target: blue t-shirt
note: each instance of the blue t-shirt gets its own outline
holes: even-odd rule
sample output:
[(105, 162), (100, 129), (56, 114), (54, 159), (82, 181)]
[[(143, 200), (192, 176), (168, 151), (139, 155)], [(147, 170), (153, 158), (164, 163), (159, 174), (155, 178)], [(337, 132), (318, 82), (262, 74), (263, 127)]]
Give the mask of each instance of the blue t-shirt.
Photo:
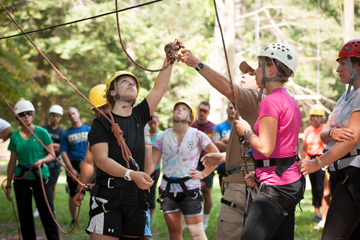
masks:
[[(232, 124), (229, 124), (225, 119), (225, 121), (219, 124), (215, 125), (213, 129), (219, 133), (221, 138), (229, 138), (232, 126)], [(225, 167), (225, 163), (222, 163), (218, 165), (216, 169), (224, 168)], [(223, 152), (225, 151), (220, 151)]]
[(90, 130), (90, 126), (86, 125), (87, 124), (82, 124), (82, 126), (78, 128), (69, 127), (71, 128), (69, 128), (62, 134), (60, 144), (60, 152), (67, 152), (67, 154), (70, 160), (77, 161), (83, 161), (84, 158), (86, 153), (88, 134)]

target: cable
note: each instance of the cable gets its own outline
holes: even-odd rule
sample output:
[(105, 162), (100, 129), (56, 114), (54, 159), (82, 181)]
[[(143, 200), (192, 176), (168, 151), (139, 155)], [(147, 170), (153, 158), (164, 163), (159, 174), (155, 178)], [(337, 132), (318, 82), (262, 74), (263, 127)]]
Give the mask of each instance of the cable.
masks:
[(143, 6), (152, 4), (164, 0), (156, 0), (154, 1), (153, 1), (142, 4), (137, 5), (122, 9), (111, 12), (106, 13), (98, 15), (91, 17), (73, 21), (57, 25), (51, 26), (46, 28), (30, 31), (21, 33), (9, 36), (3, 37), (0, 38), (0, 40), (5, 39), (11, 38), (19, 36), (42, 31), (46, 30), (63, 26), (71, 24), (88, 20), (93, 19), (120, 12), (130, 10), (134, 8), (141, 7)]

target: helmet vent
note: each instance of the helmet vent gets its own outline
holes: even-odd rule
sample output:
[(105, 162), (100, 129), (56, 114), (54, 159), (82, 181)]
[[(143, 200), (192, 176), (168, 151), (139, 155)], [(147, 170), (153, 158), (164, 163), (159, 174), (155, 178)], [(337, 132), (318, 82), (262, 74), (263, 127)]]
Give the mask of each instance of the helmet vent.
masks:
[(274, 55), (273, 51), (271, 54), (272, 55)]
[(264, 51), (265, 51), (270, 47), (265, 47)]
[(291, 60), (292, 58), (292, 56), (288, 54), (287, 56), (288, 60)]
[(352, 48), (350, 46), (346, 46), (345, 49), (347, 51), (348, 51)]
[(355, 47), (358, 47), (358, 45), (355, 45)]

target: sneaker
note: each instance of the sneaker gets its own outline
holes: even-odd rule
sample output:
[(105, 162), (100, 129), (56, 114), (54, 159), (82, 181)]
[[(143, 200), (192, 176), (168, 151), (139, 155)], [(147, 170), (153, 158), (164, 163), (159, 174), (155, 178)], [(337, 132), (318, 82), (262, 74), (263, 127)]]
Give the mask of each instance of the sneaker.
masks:
[(33, 213), (33, 217), (38, 217), (39, 215), (38, 209), (36, 208)]
[(314, 218), (309, 221), (310, 222), (318, 222), (322, 220), (321, 216), (315, 215)]
[(75, 220), (72, 220), (69, 226), (70, 228), (74, 228), (73, 227), (75, 224)]
[(315, 225), (313, 229), (318, 230), (319, 230), (324, 228), (325, 220), (321, 220), (316, 226)]

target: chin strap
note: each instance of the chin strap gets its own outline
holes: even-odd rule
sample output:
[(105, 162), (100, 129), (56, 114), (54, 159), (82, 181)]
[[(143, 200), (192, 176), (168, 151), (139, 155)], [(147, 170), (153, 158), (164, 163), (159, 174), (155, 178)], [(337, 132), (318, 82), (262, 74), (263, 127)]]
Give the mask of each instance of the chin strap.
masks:
[(115, 100), (118, 100), (123, 101), (129, 103), (127, 106), (123, 106), (122, 108), (126, 108), (130, 106), (130, 105), (134, 106), (136, 101), (136, 99), (132, 100), (129, 100), (121, 97), (118, 93), (116, 81), (114, 84), (115, 96)]
[(179, 124), (182, 123), (187, 123), (188, 124), (187, 120), (190, 114), (190, 111), (192, 110), (189, 109), (187, 116), (184, 120), (177, 120), (174, 118), (173, 117), (173, 122), (177, 124), (177, 131), (178, 133), (180, 129), (179, 128)]
[(351, 88), (355, 80), (360, 77), (360, 73), (359, 73), (356, 75), (354, 75), (353, 69), (350, 57), (347, 57), (347, 60), (351, 76), (351, 77), (350, 81), (348, 85), (348, 89), (346, 94), (345, 101), (349, 101), (348, 100), (350, 96), (350, 94)]
[[(260, 102), (264, 87), (266, 82), (273, 81), (286, 80), (285, 78), (281, 77), (277, 77), (269, 78), (266, 76), (265, 69), (265, 57), (261, 57), (263, 58), (262, 63), (262, 76), (261, 87), (259, 92), (257, 101)], [(273, 63), (275, 68), (276, 68), (275, 64)], [(278, 74), (280, 75), (279, 72)]]

